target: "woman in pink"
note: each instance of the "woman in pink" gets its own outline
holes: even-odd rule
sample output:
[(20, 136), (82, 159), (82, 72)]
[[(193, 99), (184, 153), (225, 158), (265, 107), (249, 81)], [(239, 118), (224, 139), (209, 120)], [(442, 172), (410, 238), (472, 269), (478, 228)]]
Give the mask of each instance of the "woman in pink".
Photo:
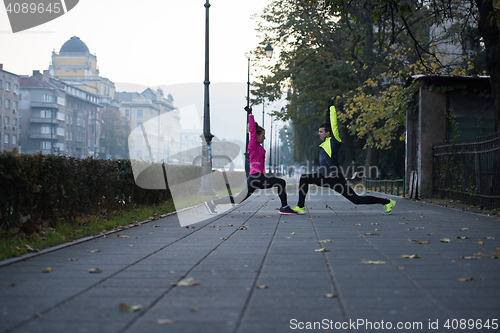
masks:
[(251, 108), (245, 107), (249, 115), (249, 126), (250, 138), (248, 146), (248, 150), (250, 161), (250, 170), (246, 188), (236, 196), (228, 196), (211, 201), (204, 202), (210, 214), (216, 214), (215, 208), (218, 204), (241, 203), (251, 195), (256, 189), (267, 189), (273, 187), (277, 187), (279, 196), (281, 201), (281, 207), (279, 211), (280, 214), (298, 214), (287, 205), (286, 183), (283, 179), (266, 175), (265, 168), (265, 149), (261, 146), (265, 139), (265, 129), (259, 126), (254, 119)]

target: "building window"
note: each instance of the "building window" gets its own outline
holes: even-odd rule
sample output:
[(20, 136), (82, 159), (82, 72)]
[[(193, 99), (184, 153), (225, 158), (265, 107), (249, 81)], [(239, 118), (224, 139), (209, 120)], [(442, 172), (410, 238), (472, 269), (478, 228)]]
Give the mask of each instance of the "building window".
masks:
[(64, 136), (64, 128), (62, 128), (58, 127), (56, 130), (56, 134), (59, 136)]
[(17, 118), (13, 118), (13, 126), (17, 126), (18, 124), (18, 119)]
[(139, 119), (143, 119), (144, 116), (143, 111), (144, 110), (137, 110), (136, 118), (137, 117)]
[(5, 102), (5, 106), (6, 108), (10, 108), (10, 100), (6, 99)]
[(9, 143), (9, 136), (10, 135), (6, 134), (4, 136), (4, 143), (7, 144)]
[(41, 133), (44, 134), (51, 134), (51, 130), (50, 126), (48, 126), (44, 125), (46, 126), (41, 126)]
[(125, 117), (130, 118), (130, 110), (129, 109), (125, 109)]
[(41, 149), (44, 150), (51, 149), (51, 142), (42, 141), (41, 144)]
[(52, 118), (52, 112), (48, 110), (41, 110), (40, 113), (41, 118)]
[(5, 90), (8, 91), (10, 91), (10, 82), (6, 82)]
[(15, 101), (13, 103), (13, 109), (16, 110), (18, 109), (18, 103), (19, 102)]
[(2, 80), (0, 80), (0, 89), (3, 89)]
[(14, 84), (14, 90), (15, 92), (19, 90), (19, 86), (16, 84)]
[(9, 117), (5, 117), (5, 125), (9, 126), (10, 124), (10, 118)]
[(18, 136), (14, 135), (12, 137), (12, 144), (17, 144), (17, 137)]
[(43, 95), (43, 102), (45, 102), (49, 103), (53, 102), (53, 97), (50, 95)]
[(141, 122), (137, 121), (136, 123), (136, 127), (141, 127), (143, 123), (144, 122)]

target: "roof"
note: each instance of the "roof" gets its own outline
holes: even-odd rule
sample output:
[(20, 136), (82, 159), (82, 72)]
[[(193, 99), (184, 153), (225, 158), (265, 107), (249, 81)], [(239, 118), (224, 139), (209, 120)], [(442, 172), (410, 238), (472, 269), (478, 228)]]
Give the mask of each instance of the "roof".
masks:
[(406, 86), (409, 86), (413, 81), (417, 80), (422, 80), (435, 83), (463, 82), (480, 82), (489, 84), (490, 76), (476, 76), (454, 75), (427, 74), (419, 74), (415, 75), (409, 76), (406, 82)]
[(84, 42), (80, 40), (80, 38), (76, 36), (73, 36), (67, 41), (63, 44), (60, 50), (60, 53), (71, 53), (69, 52), (78, 53), (89, 53), (89, 49), (88, 48)]
[(49, 83), (46, 82), (42, 80), (37, 79), (33, 77), (27, 77), (21, 76), (20, 79), (20, 84), (21, 88), (38, 88), (55, 89), (55, 87)]

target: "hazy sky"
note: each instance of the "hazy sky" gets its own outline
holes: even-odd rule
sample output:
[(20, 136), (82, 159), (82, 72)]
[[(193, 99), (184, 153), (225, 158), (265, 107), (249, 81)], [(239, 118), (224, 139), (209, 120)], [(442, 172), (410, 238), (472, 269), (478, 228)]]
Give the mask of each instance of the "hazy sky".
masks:
[[(88, 47), (91, 54), (96, 54), (100, 75), (114, 82), (126, 82), (151, 86), (204, 81), (205, 47), (205, 0), (81, 0), (74, 8), (59, 18), (34, 28), (13, 34), (10, 26), (5, 7), (0, 7), (0, 61), (6, 71), (21, 75), (30, 75), (34, 69), (42, 71), (49, 68), (52, 51), (58, 52), (63, 44), (71, 37), (77, 35)], [(256, 24), (250, 17), (252, 13), (260, 12), (270, 0), (210, 0), (210, 82), (246, 82), (247, 70), (247, 60), (245, 53), (254, 49), (259, 42), (255, 30)]]

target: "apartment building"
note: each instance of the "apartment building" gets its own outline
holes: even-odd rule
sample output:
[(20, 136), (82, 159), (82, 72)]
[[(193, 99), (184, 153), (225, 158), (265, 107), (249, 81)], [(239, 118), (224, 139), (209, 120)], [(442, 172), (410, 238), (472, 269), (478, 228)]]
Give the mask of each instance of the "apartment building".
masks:
[(20, 97), (20, 76), (9, 72), (3, 69), (3, 64), (0, 64), (0, 152), (5, 151), (10, 151), (16, 148), (19, 152), (20, 115), (19, 105)]

